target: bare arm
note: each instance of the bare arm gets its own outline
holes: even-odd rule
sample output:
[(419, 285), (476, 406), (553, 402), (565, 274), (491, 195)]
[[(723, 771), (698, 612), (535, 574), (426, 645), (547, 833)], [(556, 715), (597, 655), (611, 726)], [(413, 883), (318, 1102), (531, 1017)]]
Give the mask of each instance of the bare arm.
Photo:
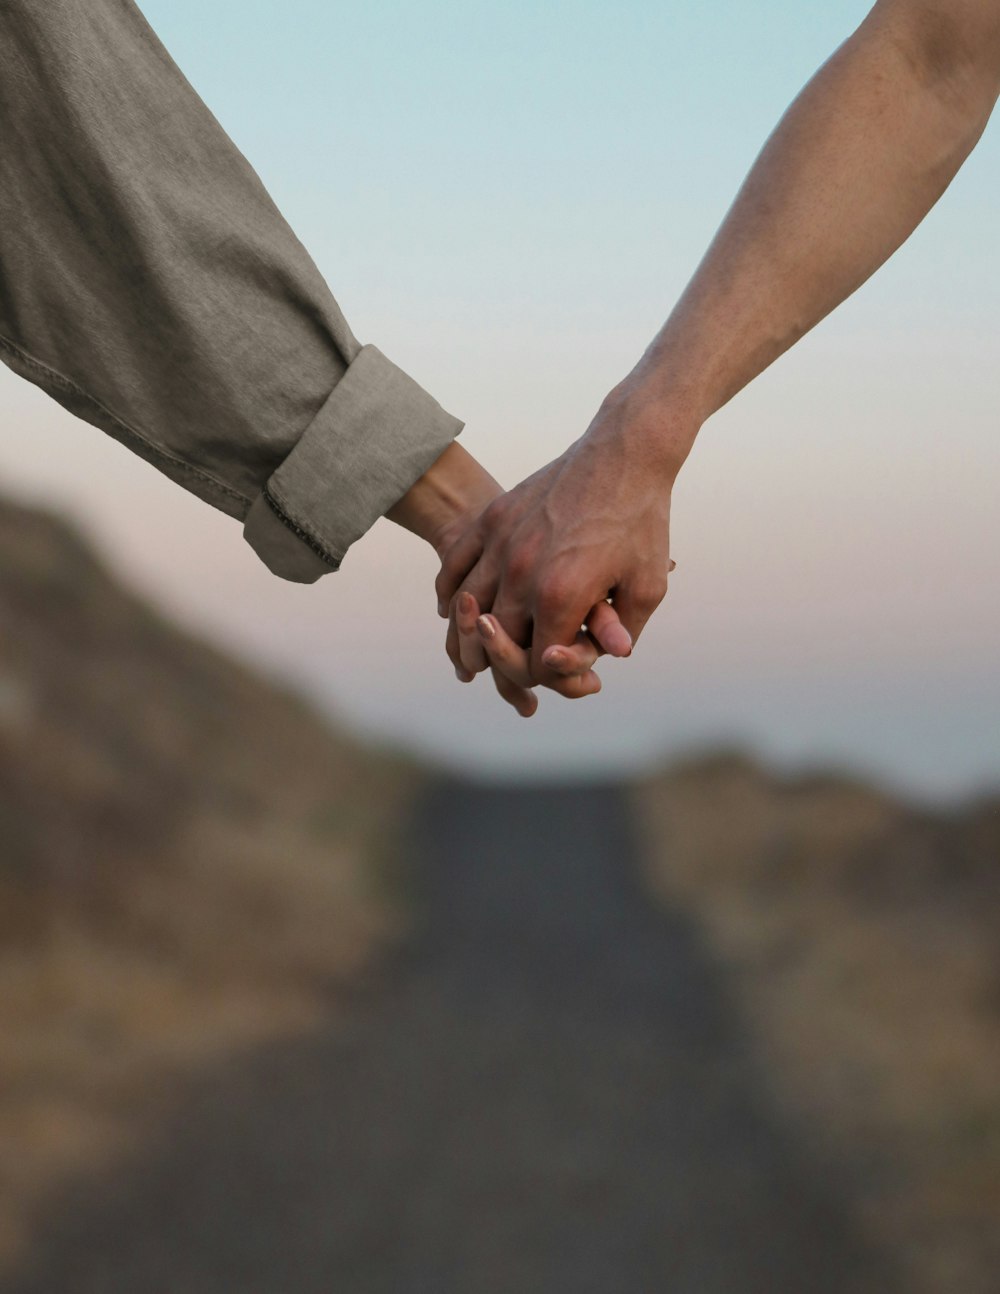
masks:
[[(554, 462), (491, 506), (446, 554), (438, 590), (447, 599), (460, 587), (470, 590), (515, 642), (531, 643), (533, 677), (545, 678), (553, 645), (570, 644), (588, 608), (609, 595), (634, 640), (665, 594), (668, 574), (670, 494), (703, 422), (864, 282), (900, 246), (940, 197), (981, 135), (1000, 91), (1000, 0), (881, 0), (861, 26), (805, 87), (768, 141), (680, 302), (630, 374), (609, 393), (585, 435)], [(564, 669), (574, 669), (573, 650), (563, 649)]]
[(979, 139), (1000, 91), (1000, 2), (996, 0), (884, 0), (802, 91), (768, 141), (705, 257), (669, 319), (619, 392), (670, 412), (653, 434), (679, 466), (693, 442), (694, 430), (860, 286), (904, 242), (944, 192)]

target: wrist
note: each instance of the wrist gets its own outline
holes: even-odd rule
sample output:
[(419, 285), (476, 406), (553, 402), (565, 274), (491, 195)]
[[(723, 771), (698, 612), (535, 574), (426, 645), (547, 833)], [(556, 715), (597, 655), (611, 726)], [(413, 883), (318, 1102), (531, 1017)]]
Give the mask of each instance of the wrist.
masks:
[(441, 555), (448, 544), (449, 536), (460, 523), (478, 512), (503, 491), (493, 477), (458, 442), (452, 442), (445, 451), (386, 514), (387, 518), (425, 540)]
[(630, 459), (642, 470), (672, 485), (692, 448), (703, 420), (693, 403), (681, 391), (634, 370), (608, 393), (589, 433), (599, 438), (606, 435), (613, 436), (624, 444)]

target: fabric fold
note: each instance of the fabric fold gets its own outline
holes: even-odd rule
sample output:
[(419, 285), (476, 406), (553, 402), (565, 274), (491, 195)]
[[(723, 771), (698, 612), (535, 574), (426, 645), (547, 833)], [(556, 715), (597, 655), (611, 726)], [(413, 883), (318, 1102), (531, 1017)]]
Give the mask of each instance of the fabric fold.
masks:
[(436, 400), (372, 344), (362, 347), (298, 442), (268, 480), (250, 508), (244, 527), (245, 539), (273, 573), (296, 582), (309, 583), (338, 568), (349, 548), (412, 487), (462, 430), (465, 424), (444, 410)]

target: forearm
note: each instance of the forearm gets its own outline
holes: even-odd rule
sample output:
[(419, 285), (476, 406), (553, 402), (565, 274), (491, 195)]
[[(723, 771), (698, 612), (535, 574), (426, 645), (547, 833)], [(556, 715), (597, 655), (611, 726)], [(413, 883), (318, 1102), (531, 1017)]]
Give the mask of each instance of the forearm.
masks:
[(995, 57), (978, 59), (950, 45), (935, 62), (932, 38), (898, 17), (912, 18), (913, 5), (882, 5), (818, 73), (788, 111), (758, 159), (697, 272), (664, 327), (626, 380), (612, 394), (612, 402), (623, 403), (647, 450), (670, 473), (682, 464), (702, 423), (855, 290), (900, 246), (940, 197), (979, 138), (999, 91)]
[[(306, 583), (336, 569), (347, 551), (443, 453), (462, 425), (374, 346), (361, 346), (318, 270), (239, 151), (171, 59), (132, 0), (0, 0), (0, 359), (79, 416), (117, 438), (180, 485), (239, 520), (249, 543), (273, 572)], [(333, 146), (324, 166), (337, 165)]]

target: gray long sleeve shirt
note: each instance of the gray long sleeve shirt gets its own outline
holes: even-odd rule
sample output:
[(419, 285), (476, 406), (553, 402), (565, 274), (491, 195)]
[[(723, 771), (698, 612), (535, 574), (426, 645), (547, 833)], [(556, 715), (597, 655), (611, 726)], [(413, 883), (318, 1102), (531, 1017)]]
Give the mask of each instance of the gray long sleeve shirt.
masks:
[(0, 0), (0, 359), (77, 415), (116, 438), (186, 489), (244, 523), (244, 536), (272, 572), (304, 583), (338, 567), (346, 551), (436, 460), (463, 426), (374, 346), (358, 343), (314, 263), (276, 209), (255, 173), (173, 62), (132, 0)]

